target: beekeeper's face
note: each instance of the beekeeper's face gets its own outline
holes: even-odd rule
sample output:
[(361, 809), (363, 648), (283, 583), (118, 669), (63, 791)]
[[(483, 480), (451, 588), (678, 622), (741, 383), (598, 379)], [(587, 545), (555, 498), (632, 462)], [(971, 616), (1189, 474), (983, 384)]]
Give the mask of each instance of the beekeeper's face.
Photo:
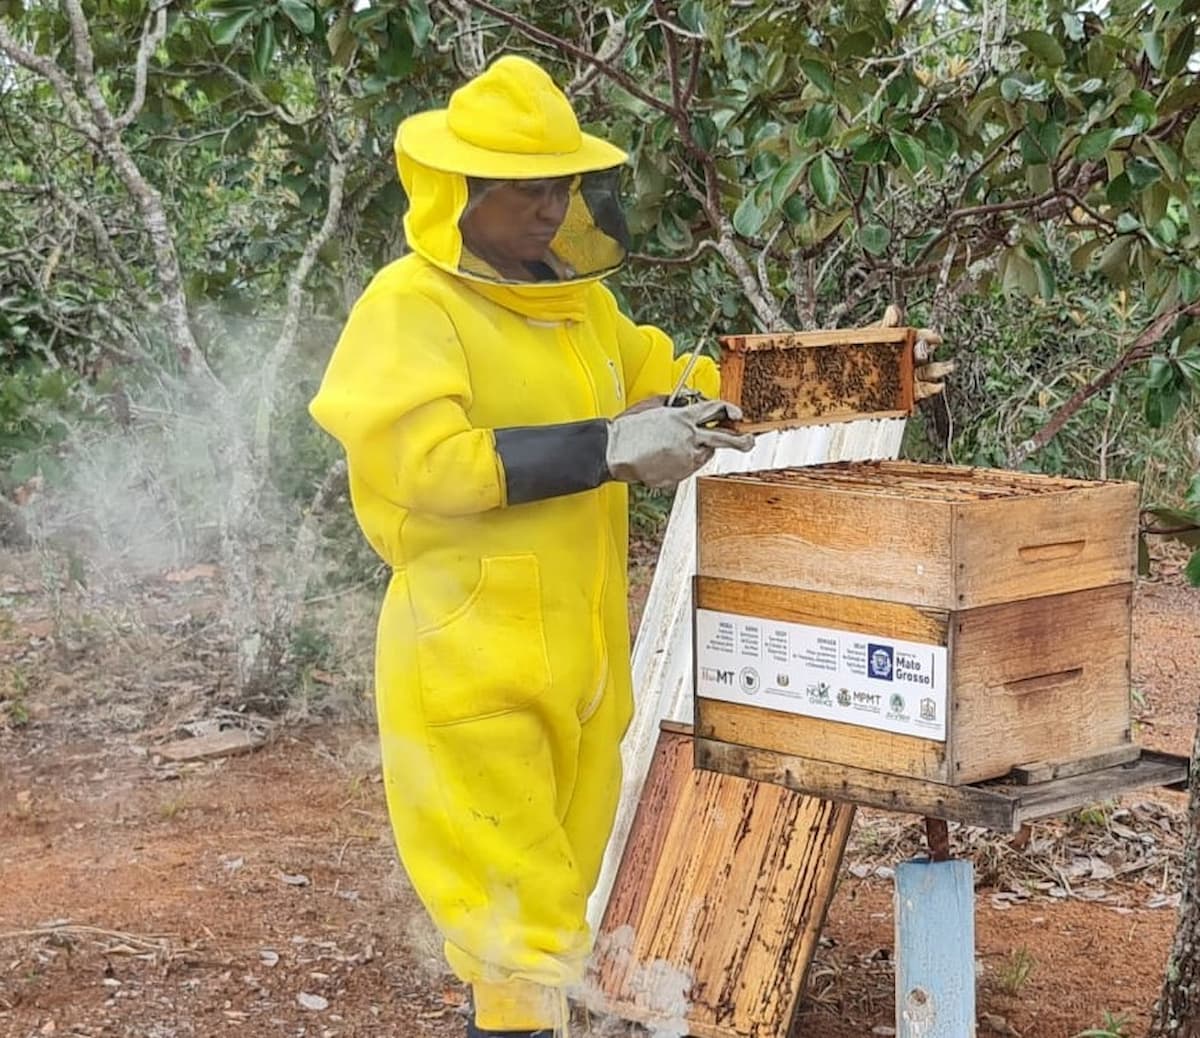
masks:
[(470, 200), (460, 223), (464, 244), (471, 252), (498, 266), (514, 263), (530, 263), (542, 260), (563, 223), (570, 200), (573, 176), (541, 179), (519, 180), (488, 180), (473, 178), (469, 180)]

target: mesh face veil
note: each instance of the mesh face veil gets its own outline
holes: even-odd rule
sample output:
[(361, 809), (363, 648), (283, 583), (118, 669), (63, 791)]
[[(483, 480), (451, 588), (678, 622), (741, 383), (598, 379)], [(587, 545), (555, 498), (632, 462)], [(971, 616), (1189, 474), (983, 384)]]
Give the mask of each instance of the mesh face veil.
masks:
[(616, 270), (624, 261), (628, 247), (628, 232), (619, 199), (620, 168), (547, 178), (498, 179), (467, 176), (467, 201), (457, 225), (463, 242), (458, 268), (467, 276), (504, 283), (556, 282), (561, 283), (596, 279)]

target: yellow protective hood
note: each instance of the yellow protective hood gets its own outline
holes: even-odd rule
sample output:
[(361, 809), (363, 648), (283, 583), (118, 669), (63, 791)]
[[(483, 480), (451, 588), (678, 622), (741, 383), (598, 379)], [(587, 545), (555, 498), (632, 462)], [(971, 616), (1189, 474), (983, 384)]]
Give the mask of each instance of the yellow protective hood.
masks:
[[(620, 267), (626, 252), (621, 236), (599, 226), (585, 188), (587, 175), (612, 170), (627, 158), (619, 148), (581, 131), (567, 99), (543, 70), (524, 58), (506, 55), (454, 93), (446, 109), (421, 113), (402, 122), (395, 137), (395, 154), (399, 175), (410, 204), (403, 222), (409, 247), (435, 266), (467, 281), (482, 295), (525, 316), (546, 320), (581, 320), (586, 286)], [(506, 280), (496, 270), (464, 248), (460, 224), (470, 196), (468, 178), (507, 180), (552, 178), (574, 176), (567, 213), (550, 247), (559, 280), (531, 282)]]

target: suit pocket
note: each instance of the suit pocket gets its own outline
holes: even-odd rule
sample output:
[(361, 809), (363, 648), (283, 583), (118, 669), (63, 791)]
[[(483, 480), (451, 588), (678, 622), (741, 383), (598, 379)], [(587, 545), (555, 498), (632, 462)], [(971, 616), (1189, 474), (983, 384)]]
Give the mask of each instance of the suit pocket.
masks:
[(422, 701), (426, 722), (433, 725), (448, 724), (514, 711), (530, 705), (549, 690), (551, 677), (541, 610), (540, 572), (537, 557), (529, 554), (483, 558), (480, 579), (463, 603), (433, 626), (417, 631), (416, 643)]

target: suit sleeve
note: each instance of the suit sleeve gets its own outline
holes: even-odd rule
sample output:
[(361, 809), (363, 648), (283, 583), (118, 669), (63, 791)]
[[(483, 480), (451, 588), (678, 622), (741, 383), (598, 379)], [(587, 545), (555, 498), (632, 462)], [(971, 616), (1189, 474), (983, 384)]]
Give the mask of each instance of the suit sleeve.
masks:
[(466, 361), (452, 324), (443, 310), (422, 296), (377, 293), (364, 296), (356, 305), (337, 344), (310, 412), (316, 422), (342, 444), (351, 471), (377, 494), (402, 508), (447, 515), (464, 515), (500, 507), (505, 500), (503, 475), (490, 429), (473, 427), (466, 415), (472, 396)]
[(473, 395), (466, 360), (452, 323), (443, 310), (421, 295), (366, 295), (354, 308), (309, 411), (316, 422), (342, 444), (354, 475), (383, 498), (407, 510), (449, 516), (460, 516), (591, 489), (610, 478), (606, 467), (607, 423), (599, 421), (507, 429), (474, 427), (468, 417)]

